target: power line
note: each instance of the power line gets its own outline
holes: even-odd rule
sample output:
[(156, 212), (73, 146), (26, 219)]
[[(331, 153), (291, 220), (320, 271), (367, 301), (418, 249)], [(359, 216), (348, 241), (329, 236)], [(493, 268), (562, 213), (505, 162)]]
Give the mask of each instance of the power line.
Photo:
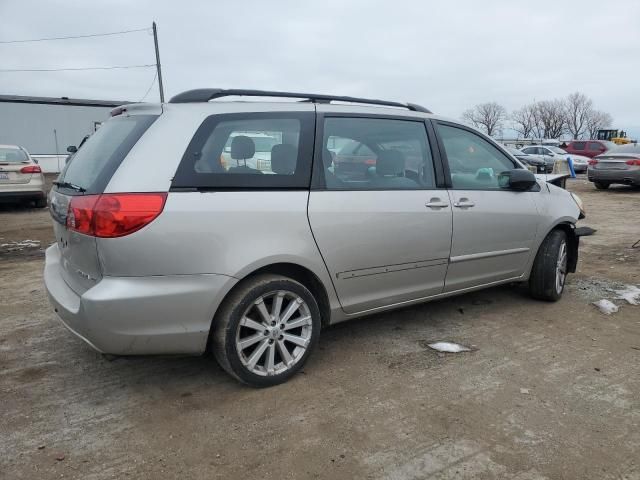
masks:
[(149, 87), (144, 95), (138, 102), (139, 103), (144, 101), (154, 85), (158, 75), (157, 69), (152, 80), (152, 81)]
[(97, 70), (126, 69), (137, 68), (143, 68), (156, 67), (156, 64), (144, 64), (140, 65), (111, 66), (99, 67), (91, 67), (69, 68), (40, 69), (0, 69), (0, 73), (27, 72), (44, 72), (67, 71), (74, 71)]
[(73, 36), (53, 37), (33, 39), (16, 40), (0, 41), (0, 44), (8, 44), (25, 43), (46, 41), (57, 40), (62, 40), (94, 37), (109, 36), (132, 33), (134, 32), (149, 31), (149, 28), (142, 28), (140, 29), (136, 29), (114, 32), (103, 33), (97, 34), (90, 34)]

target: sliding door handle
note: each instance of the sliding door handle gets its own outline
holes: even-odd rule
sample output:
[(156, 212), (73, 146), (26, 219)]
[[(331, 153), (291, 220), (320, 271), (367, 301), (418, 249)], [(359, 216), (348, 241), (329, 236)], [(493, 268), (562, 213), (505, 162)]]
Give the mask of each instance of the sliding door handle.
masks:
[(425, 203), (426, 207), (434, 209), (445, 208), (449, 206), (450, 205), (446, 202), (441, 201), (439, 198), (432, 198), (429, 202)]
[(460, 200), (454, 203), (454, 207), (461, 208), (467, 208), (474, 207), (475, 203), (466, 198), (461, 198)]

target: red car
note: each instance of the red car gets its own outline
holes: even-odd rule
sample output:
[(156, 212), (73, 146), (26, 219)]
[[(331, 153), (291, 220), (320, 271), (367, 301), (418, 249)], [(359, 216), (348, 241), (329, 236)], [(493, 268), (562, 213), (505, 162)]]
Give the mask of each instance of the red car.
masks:
[(568, 153), (576, 155), (581, 155), (592, 158), (598, 155), (603, 154), (612, 148), (616, 146), (613, 142), (601, 140), (576, 140), (568, 143), (567, 147), (563, 149)]

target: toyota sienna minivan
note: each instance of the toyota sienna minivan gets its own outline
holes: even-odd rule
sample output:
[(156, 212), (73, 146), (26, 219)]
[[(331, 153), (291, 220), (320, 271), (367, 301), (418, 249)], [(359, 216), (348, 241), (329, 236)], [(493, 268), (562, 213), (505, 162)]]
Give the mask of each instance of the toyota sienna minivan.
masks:
[[(111, 116), (66, 165), (49, 195), (56, 242), (46, 250), (45, 284), (56, 313), (69, 330), (100, 352), (118, 355), (143, 354), (200, 354), (210, 349), (225, 370), (241, 381), (257, 387), (284, 382), (298, 371), (314, 349), (322, 327), (358, 317), (506, 283), (527, 282), (533, 298), (554, 302), (562, 296), (567, 274), (576, 270), (579, 238), (574, 225), (583, 216), (580, 198), (535, 176), (492, 139), (465, 125), (436, 116), (420, 105), (347, 97), (248, 90), (199, 89), (181, 93), (165, 104), (133, 104), (114, 109)], [(257, 154), (256, 138), (269, 139), (270, 151)], [(236, 101), (237, 96), (271, 97), (271, 101)]]

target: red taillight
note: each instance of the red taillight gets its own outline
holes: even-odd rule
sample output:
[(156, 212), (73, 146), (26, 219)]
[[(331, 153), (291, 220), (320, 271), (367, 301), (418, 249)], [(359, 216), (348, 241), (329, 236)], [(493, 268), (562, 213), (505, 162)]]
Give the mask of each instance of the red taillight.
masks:
[(22, 168), (21, 168), (20, 172), (26, 174), (28, 174), (41, 173), (41, 169), (39, 165), (29, 165)]
[(93, 235), (94, 230), (93, 226), (94, 206), (100, 195), (88, 195), (86, 196), (77, 196), (73, 197), (69, 205), (66, 222), (67, 228), (88, 235)]
[(625, 162), (627, 165), (634, 166), (640, 166), (640, 159), (634, 159), (632, 160), (628, 160)]
[(594, 159), (592, 159), (588, 161), (588, 164), (591, 165), (596, 165), (598, 162), (598, 160)]
[(365, 159), (364, 162), (364, 164), (374, 166), (376, 165), (376, 159)]
[(162, 212), (166, 199), (166, 193), (123, 193), (119, 194), (88, 195), (73, 197), (70, 203), (67, 219), (67, 228), (88, 235), (105, 238), (112, 238), (128, 235), (142, 228), (150, 223)]

